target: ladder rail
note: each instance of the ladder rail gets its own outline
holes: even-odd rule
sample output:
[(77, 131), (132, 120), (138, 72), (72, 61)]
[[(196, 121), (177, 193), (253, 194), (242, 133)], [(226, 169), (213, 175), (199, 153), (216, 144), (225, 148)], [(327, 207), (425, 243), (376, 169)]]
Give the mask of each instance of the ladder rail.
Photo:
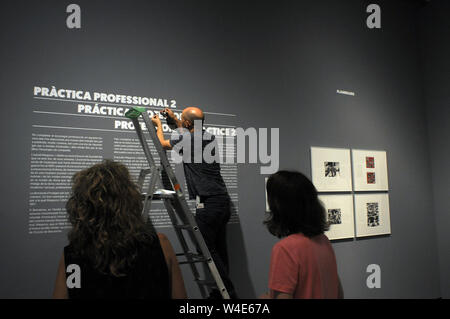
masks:
[(146, 216), (145, 215), (146, 221), (150, 219), (149, 213), (151, 209), (151, 205), (154, 194), (156, 189), (156, 185), (158, 181), (157, 175), (158, 176), (159, 171), (155, 166), (150, 169), (151, 178), (148, 187), (147, 196), (146, 194), (142, 213), (144, 214), (145, 212)]
[(140, 143), (143, 148), (146, 158), (150, 165), (150, 168), (156, 166), (156, 164), (154, 160), (149, 147), (147, 143), (143, 132), (139, 122), (138, 118), (131, 118), (133, 124), (137, 133)]
[[(187, 233), (190, 237), (192, 242), (197, 245), (197, 247), (201, 252), (205, 258), (207, 262), (206, 263), (209, 269), (212, 276), (217, 284), (217, 287), (222, 295), (226, 299), (230, 298), (225, 286), (212, 257), (204, 239), (198, 226), (192, 213), (191, 214), (189, 210), (189, 214), (186, 214), (187, 224), (192, 225), (192, 231)], [(185, 200), (179, 203), (186, 206), (182, 210), (187, 211), (184, 209), (189, 209)]]
[(146, 175), (150, 174), (151, 170), (152, 169), (142, 169), (140, 172), (137, 183), (139, 190), (142, 194), (143, 190), (143, 186), (145, 179)]
[[(180, 243), (186, 259), (190, 267), (195, 279), (200, 278), (200, 274), (190, 254), (188, 253), (190, 250), (185, 238), (183, 235), (182, 230), (176, 227), (174, 227), (175, 232)], [(164, 203), (167, 210), (170, 218), (174, 226), (178, 225), (178, 221), (172, 206), (167, 202), (172, 199), (164, 199)], [(204, 286), (197, 283), (197, 285), (203, 298), (207, 298), (207, 292)]]

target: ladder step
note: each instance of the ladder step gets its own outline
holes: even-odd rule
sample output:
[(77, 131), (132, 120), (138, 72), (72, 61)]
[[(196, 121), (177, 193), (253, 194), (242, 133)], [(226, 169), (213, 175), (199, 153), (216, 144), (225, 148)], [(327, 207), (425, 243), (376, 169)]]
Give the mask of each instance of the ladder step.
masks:
[[(157, 189), (153, 194), (152, 200), (165, 199), (169, 199), (174, 197), (175, 192), (170, 190), (161, 189)], [(145, 200), (145, 198), (150, 197), (147, 193), (142, 193), (141, 195), (143, 200)]]
[(194, 281), (198, 284), (208, 286), (216, 287), (217, 285), (215, 281), (199, 279), (194, 279)]
[[(187, 253), (178, 253), (175, 255), (179, 257), (182, 256), (183, 256), (187, 258), (187, 260), (179, 262), (180, 266), (182, 264), (204, 263), (209, 262), (207, 261), (209, 260), (202, 255), (189, 252)], [(189, 258), (191, 259), (193, 260), (189, 260)]]
[(183, 261), (177, 263), (180, 265), (187, 264), (202, 263), (206, 262), (206, 260), (204, 257), (203, 259), (199, 259), (190, 261)]
[(176, 253), (176, 256), (188, 256), (192, 258), (200, 258), (204, 257), (203, 255), (195, 253), (189, 252), (183, 253), (185, 252), (180, 252), (182, 253)]
[(196, 231), (200, 230), (199, 229), (198, 226), (187, 225), (179, 224), (177, 225), (172, 225), (175, 227), (173, 228), (182, 229)]
[(176, 195), (176, 192), (172, 190), (164, 189), (157, 189), (154, 194), (155, 195), (160, 195), (161, 197), (165, 196), (169, 196), (172, 197), (175, 193)]
[(186, 225), (181, 224), (177, 225), (174, 225), (175, 228), (182, 229), (192, 229), (192, 226), (190, 225)]

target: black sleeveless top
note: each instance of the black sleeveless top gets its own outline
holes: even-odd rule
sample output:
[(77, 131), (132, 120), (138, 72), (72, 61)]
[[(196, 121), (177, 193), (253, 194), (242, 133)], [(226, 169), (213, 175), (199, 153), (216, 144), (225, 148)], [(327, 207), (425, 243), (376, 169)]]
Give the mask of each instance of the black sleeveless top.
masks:
[[(103, 274), (93, 268), (89, 261), (82, 257), (77, 255), (71, 245), (65, 246), (64, 251), (65, 265), (67, 270), (68, 265), (75, 264), (80, 267), (81, 288), (67, 288), (70, 299), (97, 299), (101, 298), (126, 299), (167, 299), (171, 298), (171, 292), (169, 274), (168, 269), (158, 237), (156, 237), (149, 246), (140, 248), (135, 262), (133, 268), (128, 271), (126, 276), (117, 277), (110, 274), (109, 275)], [(66, 272), (66, 278), (72, 274)]]

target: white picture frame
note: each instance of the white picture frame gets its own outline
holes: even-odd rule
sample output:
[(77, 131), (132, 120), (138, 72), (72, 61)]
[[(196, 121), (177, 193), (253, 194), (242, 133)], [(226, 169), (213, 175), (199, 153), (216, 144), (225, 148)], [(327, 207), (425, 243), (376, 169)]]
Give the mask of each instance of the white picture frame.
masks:
[(311, 147), (311, 162), (312, 180), (318, 192), (352, 192), (352, 175), (351, 168), (350, 149), (335, 148)]
[(378, 193), (373, 194), (355, 194), (355, 213), (356, 237), (362, 237), (382, 235), (386, 235), (391, 234), (390, 212), (389, 205), (389, 195), (386, 193)]
[(354, 209), (353, 196), (350, 194), (338, 194), (336, 195), (319, 195), (319, 199), (322, 203), (324, 207), (327, 220), (330, 224), (330, 229), (324, 233), (331, 240), (347, 239), (355, 237), (354, 222)]
[(388, 191), (389, 189), (386, 151), (362, 150), (353, 149), (352, 152), (353, 178), (354, 191)]

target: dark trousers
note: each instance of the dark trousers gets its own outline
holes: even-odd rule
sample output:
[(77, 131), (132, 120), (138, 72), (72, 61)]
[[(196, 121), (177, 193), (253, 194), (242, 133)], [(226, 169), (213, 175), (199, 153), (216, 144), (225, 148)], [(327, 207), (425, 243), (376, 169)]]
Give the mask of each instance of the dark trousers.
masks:
[(217, 268), (227, 290), (230, 295), (230, 297), (235, 298), (236, 296), (233, 285), (229, 277), (229, 266), (226, 239), (226, 226), (230, 218), (231, 212), (231, 205), (229, 195), (214, 195), (216, 196), (205, 197), (201, 197), (201, 202), (205, 207), (196, 209), (196, 221)]

